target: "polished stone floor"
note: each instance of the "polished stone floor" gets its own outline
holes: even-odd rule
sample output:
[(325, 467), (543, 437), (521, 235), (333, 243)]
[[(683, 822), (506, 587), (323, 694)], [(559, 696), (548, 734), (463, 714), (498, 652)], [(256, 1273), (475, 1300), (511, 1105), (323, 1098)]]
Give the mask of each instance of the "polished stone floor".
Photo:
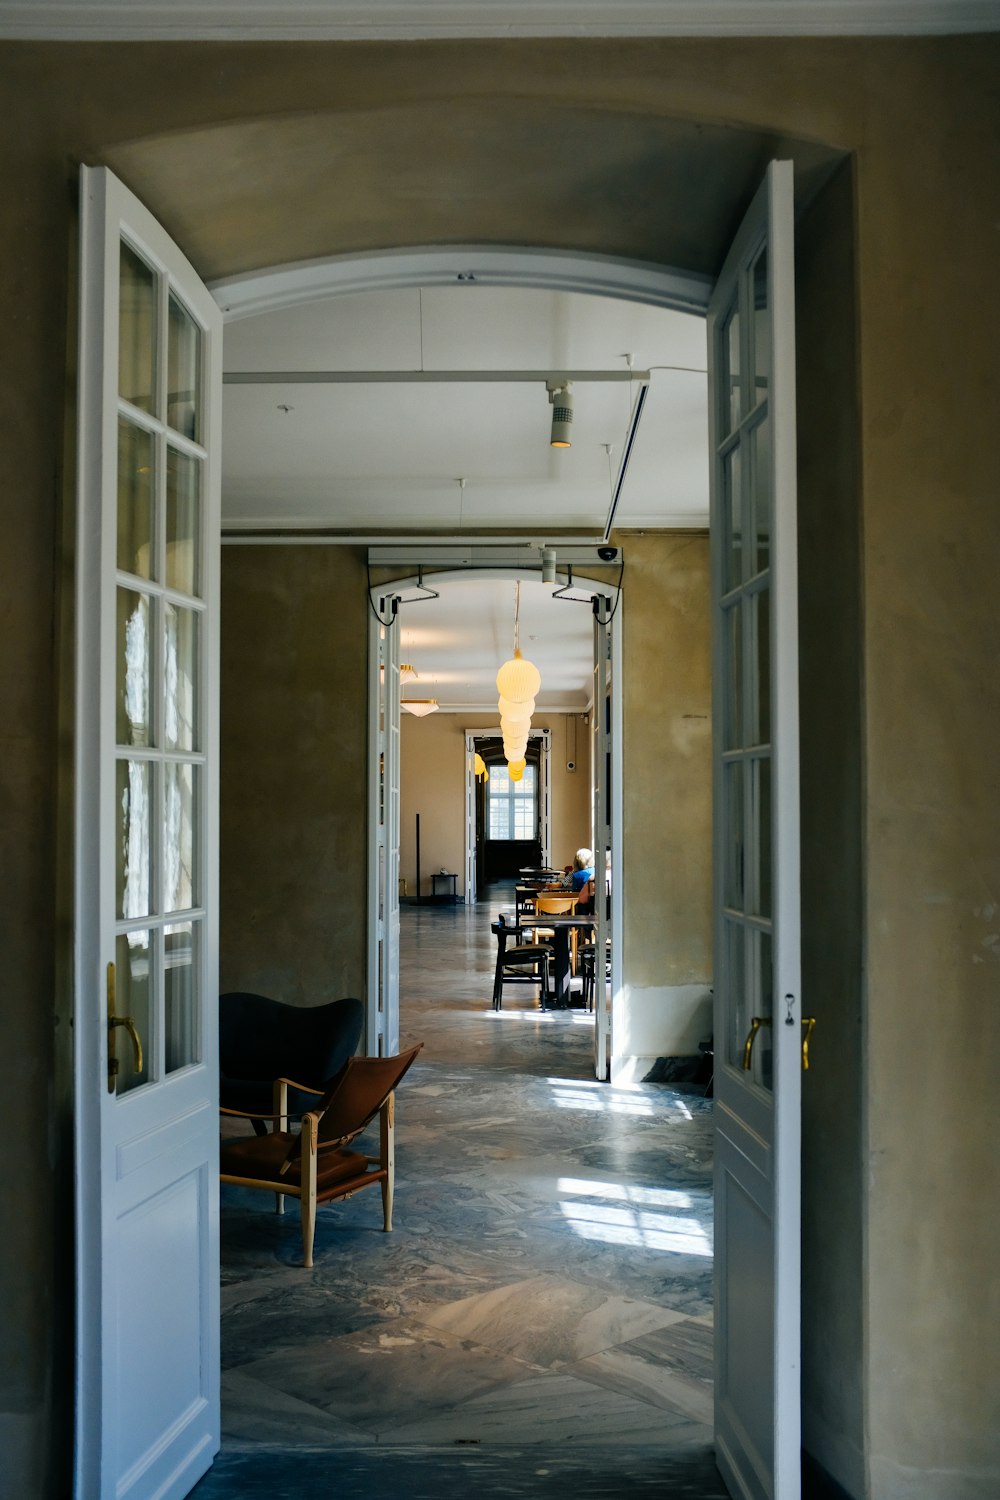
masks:
[(593, 1078), (591, 1019), (580, 1011), (540, 1012), (532, 988), (508, 990), (499, 1014), (490, 1005), (495, 948), (488, 919), (504, 892), (491, 905), (403, 908), (401, 938), (402, 1043), (423, 1040), (425, 1049), (398, 1092), (395, 1230), (384, 1236), (377, 1191), (319, 1210), (315, 1268), (303, 1270), (296, 1205), (281, 1219), (264, 1195), (222, 1190), (223, 1451), (195, 1493), (202, 1500), (239, 1496), (359, 1496), (390, 1487), (409, 1496), (619, 1496), (633, 1493), (718, 1500), (726, 1496), (711, 1454), (712, 1276), (711, 1102), (692, 1092), (649, 1083), (618, 1089)]

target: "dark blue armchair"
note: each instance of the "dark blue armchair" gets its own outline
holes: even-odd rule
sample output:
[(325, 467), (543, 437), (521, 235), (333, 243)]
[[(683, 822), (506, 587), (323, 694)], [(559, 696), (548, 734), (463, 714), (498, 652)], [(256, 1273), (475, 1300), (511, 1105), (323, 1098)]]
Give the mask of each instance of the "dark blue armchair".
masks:
[(220, 1103), (222, 1108), (274, 1116), (276, 1129), (287, 1129), (287, 1116), (301, 1114), (315, 1107), (316, 1097), (329, 1091), (358, 1047), (364, 1023), (364, 1008), (361, 1000), (351, 997), (314, 1007), (294, 1006), (266, 996), (244, 992), (230, 992), (219, 996), (220, 1052)]

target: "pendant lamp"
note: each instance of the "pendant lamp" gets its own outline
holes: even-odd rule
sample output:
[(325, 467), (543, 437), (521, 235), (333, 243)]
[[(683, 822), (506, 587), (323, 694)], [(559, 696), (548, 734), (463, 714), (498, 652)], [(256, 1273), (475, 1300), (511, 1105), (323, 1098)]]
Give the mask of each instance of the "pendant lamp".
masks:
[(501, 718), (501, 724), (506, 720), (511, 722), (522, 721), (529, 721), (535, 709), (535, 698), (530, 698), (522, 702), (505, 697), (501, 695), (498, 700), (498, 708)]
[(505, 661), (497, 673), (496, 684), (499, 695), (511, 701), (524, 703), (536, 697), (541, 683), (540, 674), (536, 666), (524, 657), (518, 648), (512, 658)]

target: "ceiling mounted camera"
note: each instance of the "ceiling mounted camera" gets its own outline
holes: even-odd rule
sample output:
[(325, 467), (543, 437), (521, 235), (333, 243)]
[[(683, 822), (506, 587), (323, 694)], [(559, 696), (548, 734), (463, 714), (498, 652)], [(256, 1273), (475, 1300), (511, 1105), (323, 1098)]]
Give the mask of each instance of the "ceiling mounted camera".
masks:
[(615, 560), (618, 554), (618, 548), (610, 546), (602, 546), (597, 549), (599, 558), (606, 562), (611, 562)]

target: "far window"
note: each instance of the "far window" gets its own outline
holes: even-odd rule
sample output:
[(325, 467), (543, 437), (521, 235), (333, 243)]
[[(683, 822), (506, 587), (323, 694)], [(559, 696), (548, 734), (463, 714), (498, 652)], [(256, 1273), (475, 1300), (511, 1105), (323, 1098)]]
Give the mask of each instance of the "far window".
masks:
[(492, 840), (531, 840), (537, 838), (537, 767), (533, 763), (526, 765), (520, 782), (511, 782), (505, 762), (490, 764), (490, 776), (487, 784), (488, 796), (488, 837)]

